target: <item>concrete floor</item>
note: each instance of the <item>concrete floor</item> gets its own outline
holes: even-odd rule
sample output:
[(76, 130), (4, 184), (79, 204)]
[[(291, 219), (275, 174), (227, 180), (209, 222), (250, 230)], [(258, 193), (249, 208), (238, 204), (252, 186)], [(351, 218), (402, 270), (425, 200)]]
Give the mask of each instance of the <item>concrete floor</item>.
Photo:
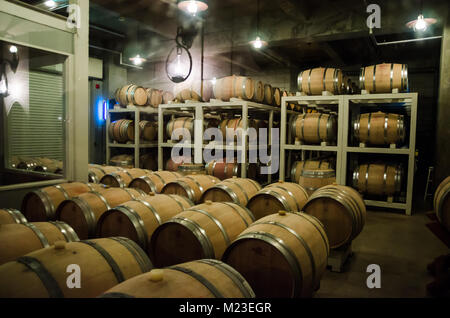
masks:
[[(427, 273), (426, 266), (438, 256), (449, 253), (447, 246), (436, 237), (425, 225), (432, 221), (423, 213), (417, 213), (410, 217), (401, 214), (373, 211), (367, 213), (367, 221), (362, 233), (354, 240), (352, 248), (354, 253), (351, 259), (346, 265), (344, 273), (334, 273), (328, 269), (324, 275), (320, 288), (314, 297), (319, 298), (371, 298), (375, 297), (396, 298), (414, 298), (427, 297), (426, 285), (434, 279)], [(381, 268), (381, 289), (369, 289), (366, 284), (366, 280), (370, 273), (365, 273), (369, 264), (378, 264)]]

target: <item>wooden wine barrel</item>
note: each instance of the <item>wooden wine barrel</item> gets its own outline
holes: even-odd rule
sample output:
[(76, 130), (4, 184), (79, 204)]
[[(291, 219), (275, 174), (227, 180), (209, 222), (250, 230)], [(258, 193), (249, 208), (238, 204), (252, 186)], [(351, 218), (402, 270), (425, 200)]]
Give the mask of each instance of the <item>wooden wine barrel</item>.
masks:
[(88, 176), (89, 178), (89, 182), (92, 183), (98, 184), (104, 175), (115, 172), (121, 171), (125, 170), (124, 169), (120, 167), (108, 166), (103, 166), (91, 164), (89, 166)]
[(383, 195), (392, 196), (401, 192), (403, 180), (403, 170), (400, 165), (380, 164), (364, 164), (355, 168), (353, 175), (353, 187), (361, 193), (366, 193), (364, 194), (383, 196)]
[(0, 240), (1, 244), (0, 255), (0, 265), (15, 260), (19, 257), (43, 248), (49, 247), (58, 241), (74, 242), (80, 240), (72, 228), (68, 225), (62, 222), (43, 222), (41, 223), (35, 223), (13, 224), (0, 225)]
[(184, 176), (191, 175), (204, 175), (206, 174), (205, 165), (203, 164), (198, 164), (186, 163), (182, 163), (178, 168), (178, 173)]
[(337, 121), (336, 116), (330, 114), (316, 113), (305, 113), (307, 114), (298, 115), (294, 117), (291, 123), (291, 129), (293, 137), (301, 141), (312, 144), (317, 144), (321, 142), (335, 142), (337, 138)]
[(157, 172), (153, 172), (140, 177), (136, 178), (130, 183), (129, 188), (137, 188), (148, 194), (151, 193), (160, 193), (163, 187), (170, 182), (177, 180), (179, 178), (184, 177), (179, 173), (168, 171), (159, 171)]
[(282, 93), (280, 89), (274, 86), (272, 96), (273, 96), (273, 100), (272, 104), (277, 107), (281, 107), (281, 105)]
[(24, 215), (19, 211), (15, 209), (0, 209), (0, 225), (11, 224), (20, 224), (27, 223), (27, 221)]
[(291, 174), (291, 178), (294, 182), (298, 183), (302, 174), (303, 169), (322, 170), (326, 170), (332, 168), (332, 166), (330, 162), (325, 160), (307, 160), (305, 161), (297, 161), (292, 165)]
[(178, 157), (168, 159), (165, 166), (165, 170), (170, 171), (177, 172), (180, 165), (181, 165), (185, 163), (192, 163), (192, 161), (193, 161), (191, 157), (183, 156), (185, 157), (182, 156)]
[(255, 81), (254, 84), (255, 91), (253, 99), (253, 101), (259, 103), (263, 103), (265, 94), (264, 93), (264, 84), (260, 81)]
[(264, 98), (263, 103), (267, 105), (272, 105), (273, 103), (273, 98), (274, 98), (273, 94), (273, 90), (271, 85), (269, 84), (265, 84), (264, 87)]
[(163, 101), (163, 92), (160, 90), (151, 88), (147, 88), (146, 90), (147, 94), (147, 101), (146, 105), (149, 105), (153, 107), (154, 108), (158, 108), (161, 103), (162, 105)]
[(125, 143), (134, 139), (134, 123), (132, 120), (123, 119), (116, 121), (112, 122), (108, 128), (109, 137), (113, 140), (119, 143)]
[[(0, 266), (0, 298), (91, 298), (99, 296), (104, 292), (122, 282), (140, 274), (150, 271), (153, 267), (145, 252), (134, 242), (125, 238), (108, 238), (71, 243), (56, 242), (54, 247), (39, 250), (26, 255), (14, 261)], [(67, 269), (75, 270), (73, 264), (78, 265), (80, 274), (81, 288), (76, 288), (68, 283), (71, 272), (67, 273)]]
[(169, 220), (164, 223), (156, 229), (151, 239), (150, 247), (148, 251), (156, 267), (163, 267), (181, 263), (205, 258), (220, 259), (227, 246), (243, 231), (254, 221), (254, 217), (249, 210), (236, 204), (228, 202), (214, 203), (209, 201), (204, 204), (198, 205), (188, 209)]
[(249, 101), (253, 99), (255, 94), (255, 83), (251, 78), (247, 77), (239, 76), (235, 76), (234, 79), (234, 90), (233, 97), (238, 98)]
[(213, 202), (233, 202), (242, 206), (246, 206), (249, 200), (257, 193), (262, 189), (259, 183), (251, 179), (244, 179), (235, 177), (230, 179), (225, 180), (214, 186), (208, 189), (203, 195), (201, 199), (202, 202), (212, 201)]
[(168, 104), (172, 102), (175, 98), (174, 94), (170, 92), (166, 91), (164, 91), (162, 95), (162, 98), (163, 104)]
[[(242, 118), (236, 118), (232, 119), (223, 120), (220, 124), (220, 129), (225, 142), (236, 142), (238, 141), (241, 142), (242, 138), (242, 131), (244, 128), (244, 123)], [(257, 124), (255, 120), (251, 119), (247, 119), (247, 124), (249, 129), (254, 129), (254, 132), (256, 132), (256, 136), (252, 136), (257, 139)]]
[(96, 233), (96, 237), (113, 237), (117, 236), (129, 238), (135, 242), (145, 250), (148, 249), (149, 240), (158, 226), (170, 219), (176, 215), (193, 206), (193, 203), (188, 199), (184, 197), (173, 195), (156, 195), (152, 193), (151, 195), (142, 197), (133, 201), (127, 202), (104, 213), (97, 222)]
[(336, 183), (336, 171), (331, 169), (321, 170), (303, 169), (303, 170), (298, 182), (307, 192), (310, 197), (316, 190), (330, 184)]
[(75, 182), (73, 183), (67, 183), (35, 190), (26, 194), (22, 202), (21, 210), (26, 218), (30, 222), (42, 222), (55, 220), (55, 213), (57, 208), (63, 201), (77, 196), (90, 191), (98, 191), (105, 188), (105, 185), (90, 184)]
[(437, 218), (442, 225), (450, 232), (450, 197), (449, 192), (450, 194), (450, 177), (447, 177), (438, 187), (435, 192), (433, 204), (434, 208)]
[(303, 92), (309, 95), (322, 95), (322, 91), (327, 91), (335, 95), (338, 95), (343, 93), (344, 84), (343, 79), (343, 74), (340, 69), (330, 68), (315, 68), (300, 72), (298, 76), (298, 88), (300, 92)]
[[(229, 179), (235, 177), (241, 177), (241, 171), (242, 165), (236, 161), (232, 163), (223, 162), (219, 161), (210, 161), (206, 166), (206, 173), (215, 177), (219, 178), (220, 180), (224, 180)], [(255, 164), (246, 163), (247, 178), (252, 179), (256, 179), (258, 172), (258, 166)]]
[(362, 90), (365, 90), (370, 93), (391, 93), (393, 89), (397, 89), (401, 92), (408, 91), (409, 87), (408, 78), (408, 66), (404, 64), (384, 63), (382, 64), (374, 65), (361, 68), (360, 75), (360, 86)]
[(179, 103), (183, 103), (187, 101), (199, 101), (201, 100), (201, 96), (196, 92), (190, 88), (183, 88), (185, 89), (180, 89), (176, 94), (176, 99)]
[(400, 144), (404, 142), (406, 137), (405, 128), (404, 115), (391, 114), (380, 112), (376, 113), (368, 113), (359, 115), (353, 124), (354, 130), (354, 135), (357, 141), (363, 143), (367, 143), (373, 145), (381, 145)]
[(64, 170), (63, 169), (63, 162), (59, 160), (56, 160), (47, 158), (39, 157), (41, 158), (35, 158), (38, 163), (38, 164), (34, 169), (34, 171), (47, 173), (58, 174), (62, 174)]
[(123, 155), (119, 155), (111, 157), (109, 163), (112, 166), (120, 167), (124, 169), (124, 170), (134, 168), (134, 157), (133, 155), (125, 154), (121, 154)]
[(255, 295), (250, 286), (238, 272), (226, 264), (217, 260), (198, 260), (163, 269), (153, 270), (148, 273), (138, 276), (116, 286), (106, 292), (100, 298), (255, 298)]
[(100, 182), (105, 185), (112, 187), (119, 188), (127, 188), (133, 179), (144, 176), (152, 172), (151, 171), (137, 168), (132, 169), (128, 169), (123, 171), (115, 172), (106, 175), (102, 178)]
[[(186, 135), (189, 131), (190, 137), (190, 139), (193, 139), (194, 135), (194, 119), (190, 117), (182, 117), (171, 120), (167, 125), (166, 128), (166, 133), (169, 139), (175, 141), (181, 141), (183, 138), (183, 133), (182, 133), (175, 135), (174, 133), (176, 130), (185, 129), (185, 133)], [(188, 138), (187, 134), (185, 137)]]
[(223, 256), (222, 260), (241, 273), (253, 288), (258, 298), (286, 298), (311, 297), (314, 291), (319, 287), (320, 281), (326, 269), (329, 252), (329, 242), (324, 227), (318, 219), (303, 213), (287, 213), (282, 211), (277, 214), (270, 215), (254, 223), (242, 233), (238, 237), (227, 249)]
[(175, 181), (169, 182), (163, 189), (161, 193), (164, 194), (174, 194), (183, 196), (188, 198), (195, 203), (199, 203), (204, 192), (216, 184), (220, 183), (220, 180), (216, 177), (204, 175), (192, 175), (180, 178)]
[(93, 238), (95, 235), (95, 230), (98, 219), (107, 211), (115, 207), (131, 200), (139, 199), (146, 194), (137, 189), (128, 189), (114, 188), (96, 192), (93, 191), (65, 201), (61, 204), (56, 212), (57, 219), (67, 223), (71, 226), (81, 239)]
[[(158, 126), (157, 122), (152, 122), (144, 120), (143, 120), (139, 122), (140, 130), (140, 138), (146, 141), (153, 141), (157, 140), (158, 132)], [(134, 133), (133, 136), (134, 138)]]
[(117, 100), (120, 105), (125, 107), (129, 105), (144, 106), (147, 104), (148, 99), (148, 95), (146, 89), (140, 86), (131, 84), (121, 88), (117, 93), (118, 100)]
[(277, 213), (279, 211), (297, 212), (302, 211), (304, 205), (308, 199), (308, 195), (305, 189), (299, 185), (294, 183), (289, 183), (280, 181), (280, 182), (272, 184), (261, 190), (249, 200), (247, 207), (254, 215), (257, 220), (271, 214)]
[(217, 79), (213, 89), (215, 98), (224, 101), (228, 101), (233, 97), (234, 93), (235, 76), (229, 76), (223, 78)]
[(357, 237), (364, 227), (366, 215), (366, 209), (365, 204), (361, 196), (353, 189), (349, 187), (337, 185), (329, 185), (317, 190), (309, 199), (303, 209), (304, 212), (315, 217), (320, 220), (323, 224), (329, 240), (331, 249), (335, 249), (349, 243)]

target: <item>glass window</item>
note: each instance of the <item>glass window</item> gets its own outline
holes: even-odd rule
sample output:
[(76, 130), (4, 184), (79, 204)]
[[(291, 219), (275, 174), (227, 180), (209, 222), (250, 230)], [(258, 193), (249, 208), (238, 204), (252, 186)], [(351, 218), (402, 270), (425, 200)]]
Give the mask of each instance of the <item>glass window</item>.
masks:
[(1, 121), (3, 128), (2, 146), (0, 150), (0, 157), (3, 158), (1, 168), (0, 186), (57, 179), (61, 179), (64, 175), (65, 141), (64, 131), (65, 103), (64, 65), (65, 57), (60, 55), (26, 47), (13, 45), (9, 43), (0, 41), (0, 104), (3, 110)]

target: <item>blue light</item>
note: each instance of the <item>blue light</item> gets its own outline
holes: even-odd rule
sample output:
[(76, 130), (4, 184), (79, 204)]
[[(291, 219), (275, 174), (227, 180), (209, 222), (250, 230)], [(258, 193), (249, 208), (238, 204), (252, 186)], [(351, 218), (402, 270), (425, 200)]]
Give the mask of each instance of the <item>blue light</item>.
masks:
[(96, 116), (99, 122), (101, 123), (106, 120), (107, 110), (107, 101), (102, 97), (98, 97), (96, 101)]

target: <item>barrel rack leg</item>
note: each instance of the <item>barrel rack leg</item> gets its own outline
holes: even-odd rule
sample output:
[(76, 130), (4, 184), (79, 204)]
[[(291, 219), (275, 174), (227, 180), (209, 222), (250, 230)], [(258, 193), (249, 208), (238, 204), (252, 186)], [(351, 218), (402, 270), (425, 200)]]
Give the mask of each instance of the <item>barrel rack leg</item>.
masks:
[(351, 242), (337, 249), (331, 250), (328, 258), (328, 262), (327, 264), (330, 268), (332, 272), (338, 272), (340, 273), (344, 271), (344, 266), (348, 259), (349, 260), (353, 255), (351, 243)]

